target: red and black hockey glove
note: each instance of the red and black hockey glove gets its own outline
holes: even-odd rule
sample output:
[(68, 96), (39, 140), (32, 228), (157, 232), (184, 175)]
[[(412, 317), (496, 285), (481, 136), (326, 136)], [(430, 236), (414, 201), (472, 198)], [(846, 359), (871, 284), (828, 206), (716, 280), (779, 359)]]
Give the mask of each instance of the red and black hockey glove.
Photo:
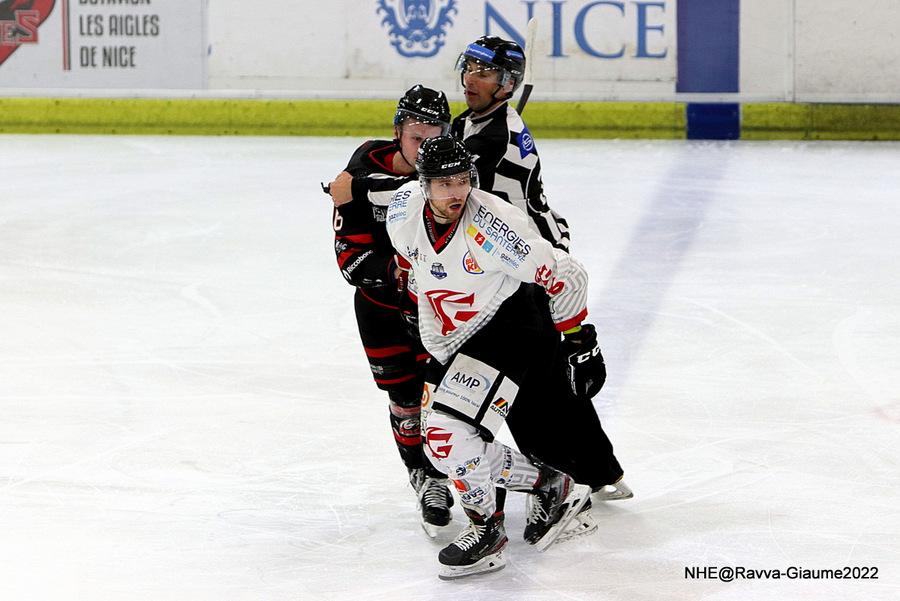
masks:
[(606, 369), (603, 357), (597, 342), (596, 328), (591, 324), (583, 324), (580, 328), (566, 332), (560, 347), (560, 351), (565, 363), (570, 386), (575, 396), (580, 398), (591, 399), (600, 391), (606, 381)]

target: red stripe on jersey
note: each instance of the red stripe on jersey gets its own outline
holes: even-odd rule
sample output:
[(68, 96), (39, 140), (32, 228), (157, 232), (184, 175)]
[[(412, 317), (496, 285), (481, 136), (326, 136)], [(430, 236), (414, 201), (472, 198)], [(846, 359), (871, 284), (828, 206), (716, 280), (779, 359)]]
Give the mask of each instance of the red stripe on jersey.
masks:
[(357, 288), (361, 295), (367, 300), (372, 303), (385, 308), (395, 310), (399, 310), (399, 307), (394, 305), (390, 305), (380, 301), (374, 299), (366, 293), (365, 289), (361, 288)]
[(388, 379), (384, 379), (374, 378), (375, 382), (379, 384), (396, 384), (405, 382), (413, 379), (417, 376), (415, 374), (411, 374), (400, 378)]
[(354, 235), (345, 235), (339, 236), (340, 239), (345, 240), (359, 244), (369, 244), (374, 243), (374, 236), (371, 234), (358, 234)]
[[(386, 153), (384, 153), (385, 148), (376, 148), (369, 152), (369, 158), (382, 169), (383, 169), (385, 173), (396, 175), (405, 175), (393, 169), (393, 160), (396, 150)], [(376, 153), (383, 153), (382, 156), (377, 156)]]
[(580, 324), (586, 317), (588, 313), (587, 308), (585, 308), (574, 317), (568, 320), (555, 324), (555, 328), (560, 332), (568, 330)]
[(339, 268), (343, 270), (345, 263), (355, 255), (354, 251), (350, 250), (347, 250), (338, 255), (337, 260)]
[(411, 351), (411, 347), (402, 345), (388, 347), (376, 348), (363, 347), (368, 357), (377, 358), (382, 358), (407, 353)]
[(404, 257), (398, 254), (396, 257), (397, 257), (397, 262), (400, 268), (407, 270), (411, 267), (411, 263)]
[(416, 356), (416, 361), (418, 362), (423, 361), (427, 361), (431, 356), (427, 353), (423, 353)]

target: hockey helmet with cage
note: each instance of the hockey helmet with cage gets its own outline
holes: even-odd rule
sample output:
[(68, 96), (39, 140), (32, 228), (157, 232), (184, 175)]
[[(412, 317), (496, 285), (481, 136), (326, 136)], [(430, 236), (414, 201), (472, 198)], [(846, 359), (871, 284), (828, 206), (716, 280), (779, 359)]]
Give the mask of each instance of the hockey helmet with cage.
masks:
[(469, 175), (471, 187), (478, 187), (477, 173), (471, 155), (462, 142), (452, 136), (446, 135), (425, 140), (419, 148), (416, 160), (416, 168), (419, 180), (426, 198), (430, 198), (430, 185), (432, 180), (456, 176), (465, 173)]
[(521, 47), (517, 43), (494, 36), (483, 36), (474, 42), (468, 45), (465, 50), (458, 58), (456, 68), (462, 76), (467, 70), (469, 64), (473, 61), (485, 68), (498, 70), (500, 74), (499, 84), (502, 88), (511, 80), (513, 85), (510, 95), (518, 88), (524, 78), (525, 66), (525, 55)]
[(408, 118), (421, 123), (440, 126), (442, 135), (449, 131), (451, 116), (448, 100), (444, 92), (431, 89), (418, 84), (407, 91), (398, 103), (394, 119), (394, 126), (402, 126)]

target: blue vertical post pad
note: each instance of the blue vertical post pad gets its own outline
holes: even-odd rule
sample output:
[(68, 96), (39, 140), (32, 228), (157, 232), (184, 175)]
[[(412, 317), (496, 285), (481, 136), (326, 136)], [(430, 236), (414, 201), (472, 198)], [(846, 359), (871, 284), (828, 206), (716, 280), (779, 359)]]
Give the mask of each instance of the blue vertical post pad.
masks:
[(688, 103), (686, 107), (687, 139), (705, 139), (732, 140), (740, 138), (740, 105), (736, 103)]

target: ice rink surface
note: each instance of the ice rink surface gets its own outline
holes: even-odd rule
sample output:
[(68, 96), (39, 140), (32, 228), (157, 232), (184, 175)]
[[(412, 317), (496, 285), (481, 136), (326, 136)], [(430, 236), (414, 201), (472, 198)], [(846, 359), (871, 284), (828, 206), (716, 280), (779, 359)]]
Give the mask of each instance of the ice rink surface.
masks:
[[(595, 401), (636, 497), (592, 509), (600, 533), (537, 553), (521, 540), (525, 501), (513, 494), (508, 504), (509, 566), (495, 574), (449, 583), (436, 579), (437, 552), (456, 532), (432, 543), (419, 530), (414, 502), (388, 428), (386, 396), (373, 386), (356, 331), (350, 288), (339, 274), (333, 257), (330, 202), (317, 187), (344, 167), (359, 139), (0, 136), (0, 598), (4, 601), (484, 600), (488, 601), (897, 600), (900, 592), (900, 143), (694, 143), (682, 141), (539, 141), (549, 201), (573, 226), (573, 253), (585, 262), (592, 276), (589, 307), (609, 369), (609, 381)], [(737, 567), (756, 570), (838, 570), (875, 567), (877, 579), (690, 579), (686, 567)], [(456, 505), (453, 523), (461, 529), (465, 517)]]

